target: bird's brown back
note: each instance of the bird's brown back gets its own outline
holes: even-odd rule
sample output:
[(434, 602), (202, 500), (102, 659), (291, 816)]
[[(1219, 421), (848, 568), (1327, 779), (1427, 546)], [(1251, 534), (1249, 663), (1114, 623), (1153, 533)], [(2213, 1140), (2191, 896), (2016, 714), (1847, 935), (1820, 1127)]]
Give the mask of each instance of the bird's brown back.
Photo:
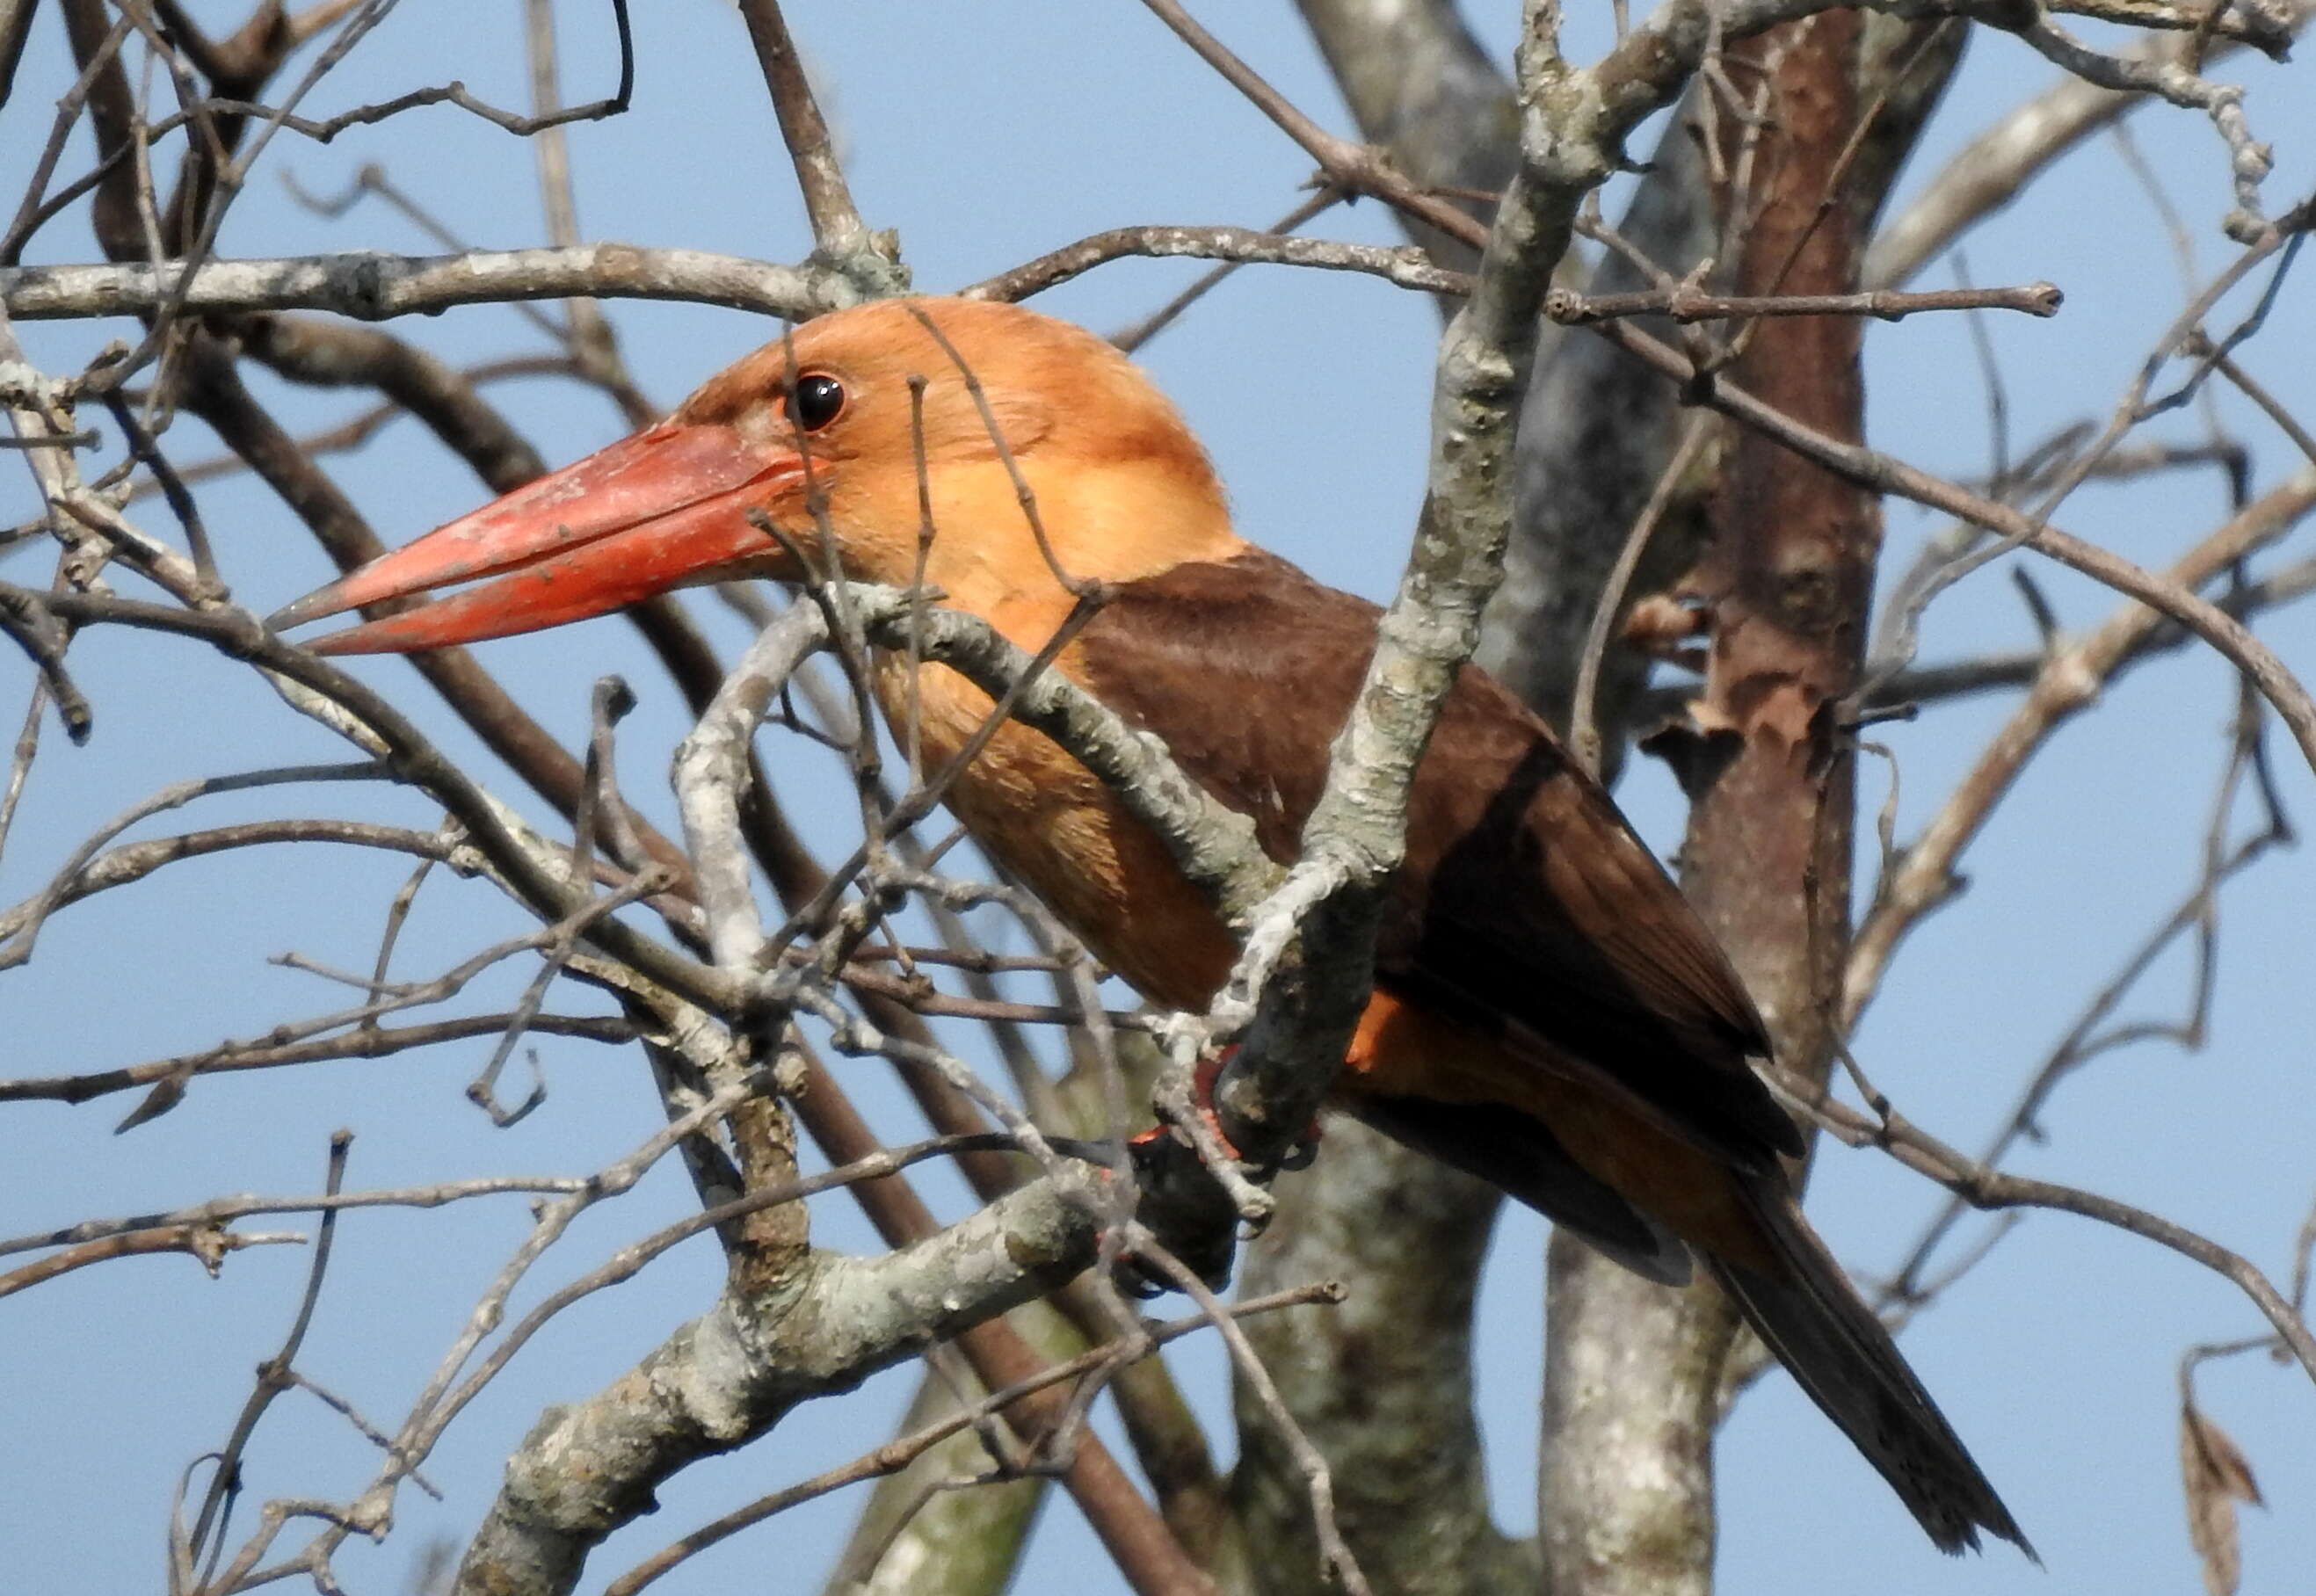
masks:
[[(1796, 1131), (1745, 1062), (1768, 1050), (1761, 1022), (1731, 967), (1667, 876), (1596, 783), (1572, 762), (1548, 727), (1484, 673), (1466, 667), (1452, 691), (1411, 791), (1407, 853), (1381, 928), (1376, 983), (1394, 997), (1498, 1038), (1511, 1053), (1594, 1076), (1674, 1132), (1744, 1167), (1765, 1168), (1801, 1146)], [(1376, 641), (1376, 607), (1318, 583), (1282, 558), (1253, 549), (1225, 562), (1194, 562), (1118, 587), (1073, 650), (1073, 668), (1097, 696), (1166, 742), (1185, 771), (1225, 803), (1252, 816), (1267, 852), (1291, 860), (1324, 780), (1330, 745), (1357, 692)]]

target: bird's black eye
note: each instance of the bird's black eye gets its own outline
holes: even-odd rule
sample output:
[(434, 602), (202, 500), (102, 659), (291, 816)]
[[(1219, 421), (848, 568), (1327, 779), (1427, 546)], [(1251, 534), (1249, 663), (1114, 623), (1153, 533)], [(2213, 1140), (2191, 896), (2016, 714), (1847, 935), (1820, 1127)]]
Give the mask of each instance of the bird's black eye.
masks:
[(810, 373), (799, 377), (794, 384), (789, 409), (796, 424), (805, 432), (815, 432), (828, 426), (841, 415), (845, 406), (847, 396), (842, 384), (834, 377), (823, 373)]

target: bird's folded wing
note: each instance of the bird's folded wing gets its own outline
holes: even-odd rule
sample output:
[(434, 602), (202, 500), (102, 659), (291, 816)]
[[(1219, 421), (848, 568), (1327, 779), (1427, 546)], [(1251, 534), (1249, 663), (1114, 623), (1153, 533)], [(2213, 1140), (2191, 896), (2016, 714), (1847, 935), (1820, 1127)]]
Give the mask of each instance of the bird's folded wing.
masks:
[[(1376, 981), (1399, 997), (1487, 1030), (1538, 1067), (1574, 1071), (1628, 1100), (1673, 1131), (1743, 1165), (1760, 1167), (1801, 1146), (1796, 1131), (1746, 1062), (1768, 1051), (1760, 1020), (1718, 948), (1599, 785), (1574, 765), (1547, 727), (1486, 674), (1467, 667), (1450, 696), (1411, 796), (1407, 856), (1380, 937)], [(1222, 800), (1252, 816), (1272, 858), (1291, 860), (1323, 782), (1331, 742), (1356, 694), (1375, 644), (1377, 610), (1267, 554), (1253, 551), (1225, 562), (1189, 564), (1119, 587), (1083, 634), (1072, 666), (1098, 696), (1167, 742), (1182, 768)]]

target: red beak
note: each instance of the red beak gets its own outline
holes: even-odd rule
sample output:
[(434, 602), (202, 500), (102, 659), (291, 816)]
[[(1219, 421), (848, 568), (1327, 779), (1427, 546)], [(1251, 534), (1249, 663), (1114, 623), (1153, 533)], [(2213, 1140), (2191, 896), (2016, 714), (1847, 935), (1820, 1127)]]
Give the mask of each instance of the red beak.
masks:
[(745, 517), (803, 480), (803, 459), (790, 449), (751, 447), (729, 425), (664, 423), (555, 472), (365, 566), (278, 611), (268, 624), (280, 630), (336, 613), (490, 575), (500, 579), (322, 638), (309, 646), (323, 655), (405, 651), (462, 644), (534, 630), (604, 613), (688, 583), (711, 580), (779, 558), (778, 545)]

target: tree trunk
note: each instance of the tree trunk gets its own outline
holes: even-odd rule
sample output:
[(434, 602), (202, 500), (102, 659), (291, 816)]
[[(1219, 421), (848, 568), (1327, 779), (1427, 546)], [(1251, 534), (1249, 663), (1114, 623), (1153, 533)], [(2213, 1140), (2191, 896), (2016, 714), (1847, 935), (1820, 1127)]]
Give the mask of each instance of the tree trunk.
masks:
[[(1759, 1004), (1783, 1063), (1815, 1074), (1831, 1060), (1830, 1021), (1848, 939), (1855, 753), (1841, 707), (1860, 669), (1881, 529), (1876, 501), (1754, 434), (1726, 436), (1705, 511), (1712, 541), (1687, 586), (1710, 616), (1708, 674), (1693, 722), (1660, 740), (1695, 804), (1682, 854), (1683, 885)], [(1707, 1280), (1678, 1292), (1639, 1280), (1581, 1245), (1556, 1237), (1547, 1300), (1547, 1369), (1541, 1514), (1547, 1590), (1558, 1596), (1699, 1596), (1710, 1590), (1715, 1530), (1711, 1449), (1723, 1369), (1739, 1327), (1733, 1309)], [(1872, 223), (1898, 165), (1958, 55), (1959, 30), (1873, 24), (1855, 12), (1833, 12), (1770, 32), (1732, 51), (1734, 81), (1767, 84), (1768, 120), (1749, 160), (1741, 158), (1741, 130), (1723, 119), (1715, 210), (1737, 248), (1724, 266), (1729, 292), (1753, 295), (1851, 292)], [(1862, 438), (1861, 320), (1768, 317), (1747, 332), (1730, 374), (1740, 386), (1836, 437)]]

